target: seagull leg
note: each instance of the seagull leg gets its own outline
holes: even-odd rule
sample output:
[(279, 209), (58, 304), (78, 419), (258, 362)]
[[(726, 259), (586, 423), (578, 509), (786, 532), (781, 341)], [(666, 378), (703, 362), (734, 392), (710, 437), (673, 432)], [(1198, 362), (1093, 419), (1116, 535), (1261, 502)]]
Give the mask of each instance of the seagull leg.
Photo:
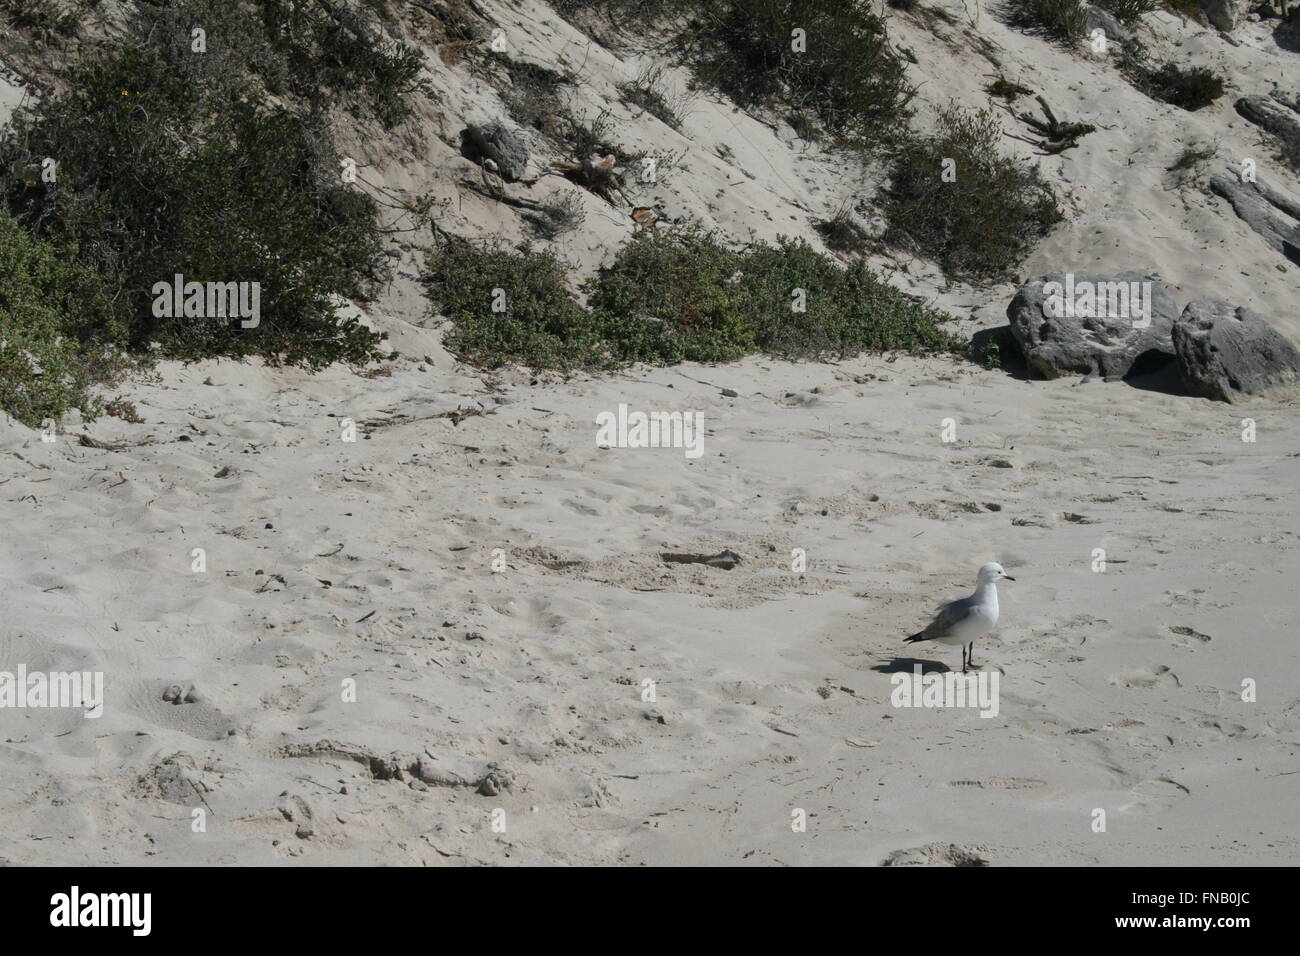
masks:
[(969, 666), (979, 668), (975, 664), (973, 660), (973, 641), (969, 644), (967, 658)]
[(963, 644), (962, 647), (962, 664), (963, 662), (962, 671), (963, 674), (967, 673), (967, 645)]

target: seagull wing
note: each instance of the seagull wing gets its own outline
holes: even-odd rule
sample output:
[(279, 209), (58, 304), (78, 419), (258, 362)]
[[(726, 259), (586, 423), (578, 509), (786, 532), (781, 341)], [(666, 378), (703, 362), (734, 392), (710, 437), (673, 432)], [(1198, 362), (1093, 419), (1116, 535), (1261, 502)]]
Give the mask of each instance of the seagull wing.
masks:
[(936, 639), (944, 637), (951, 633), (959, 623), (965, 620), (975, 613), (976, 605), (972, 598), (963, 598), (945, 603), (939, 607), (933, 620), (921, 631), (906, 638), (907, 642), (912, 642)]

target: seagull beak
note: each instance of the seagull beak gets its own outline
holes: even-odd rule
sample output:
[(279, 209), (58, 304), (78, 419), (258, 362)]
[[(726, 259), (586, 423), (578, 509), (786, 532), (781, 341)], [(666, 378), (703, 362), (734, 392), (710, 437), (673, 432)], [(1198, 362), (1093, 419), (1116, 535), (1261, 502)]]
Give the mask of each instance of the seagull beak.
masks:
[(1017, 580), (1015, 578), (1009, 575), (1004, 574), (1003, 577), (1004, 579), (1013, 581)]

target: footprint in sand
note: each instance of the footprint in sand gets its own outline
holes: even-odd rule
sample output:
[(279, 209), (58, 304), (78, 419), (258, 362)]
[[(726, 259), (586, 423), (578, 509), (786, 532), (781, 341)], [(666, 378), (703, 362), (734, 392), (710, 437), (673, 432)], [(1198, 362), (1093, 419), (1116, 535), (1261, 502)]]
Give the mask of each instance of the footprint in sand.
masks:
[(1134, 798), (1132, 802), (1122, 805), (1120, 809), (1126, 811), (1134, 810), (1138, 811), (1161, 812), (1169, 809), (1183, 797), (1190, 794), (1189, 788), (1173, 779), (1165, 777), (1158, 777), (1141, 782), (1132, 788), (1131, 792)]
[(946, 786), (952, 788), (1001, 789), (1036, 789), (1046, 785), (1044, 781), (1032, 778), (1006, 777), (996, 777), (983, 780), (961, 780), (949, 781)]
[(1108, 679), (1111, 684), (1130, 689), (1148, 689), (1157, 687), (1168, 688), (1177, 688), (1182, 686), (1178, 677), (1166, 665), (1154, 665), (1150, 667), (1132, 669), (1118, 675), (1111, 675)]
[(939, 866), (962, 867), (982, 867), (990, 865), (988, 860), (981, 856), (979, 852), (988, 852), (983, 848), (955, 844), (931, 843), (923, 846), (894, 851), (882, 862), (881, 866)]
[(1183, 626), (1169, 626), (1169, 631), (1176, 635), (1175, 644), (1186, 647), (1196, 647), (1211, 641), (1211, 636), (1197, 631), (1191, 627)]

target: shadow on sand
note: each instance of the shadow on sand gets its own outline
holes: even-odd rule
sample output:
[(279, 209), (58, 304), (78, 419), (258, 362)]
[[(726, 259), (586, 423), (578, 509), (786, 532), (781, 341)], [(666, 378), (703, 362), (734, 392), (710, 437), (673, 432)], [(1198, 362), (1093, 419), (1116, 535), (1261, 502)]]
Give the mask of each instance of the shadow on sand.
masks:
[(952, 670), (949, 666), (939, 661), (925, 660), (907, 657), (895, 657), (891, 661), (874, 666), (872, 670), (882, 673), (913, 673), (916, 666), (921, 666), (923, 675), (931, 673), (946, 673)]

